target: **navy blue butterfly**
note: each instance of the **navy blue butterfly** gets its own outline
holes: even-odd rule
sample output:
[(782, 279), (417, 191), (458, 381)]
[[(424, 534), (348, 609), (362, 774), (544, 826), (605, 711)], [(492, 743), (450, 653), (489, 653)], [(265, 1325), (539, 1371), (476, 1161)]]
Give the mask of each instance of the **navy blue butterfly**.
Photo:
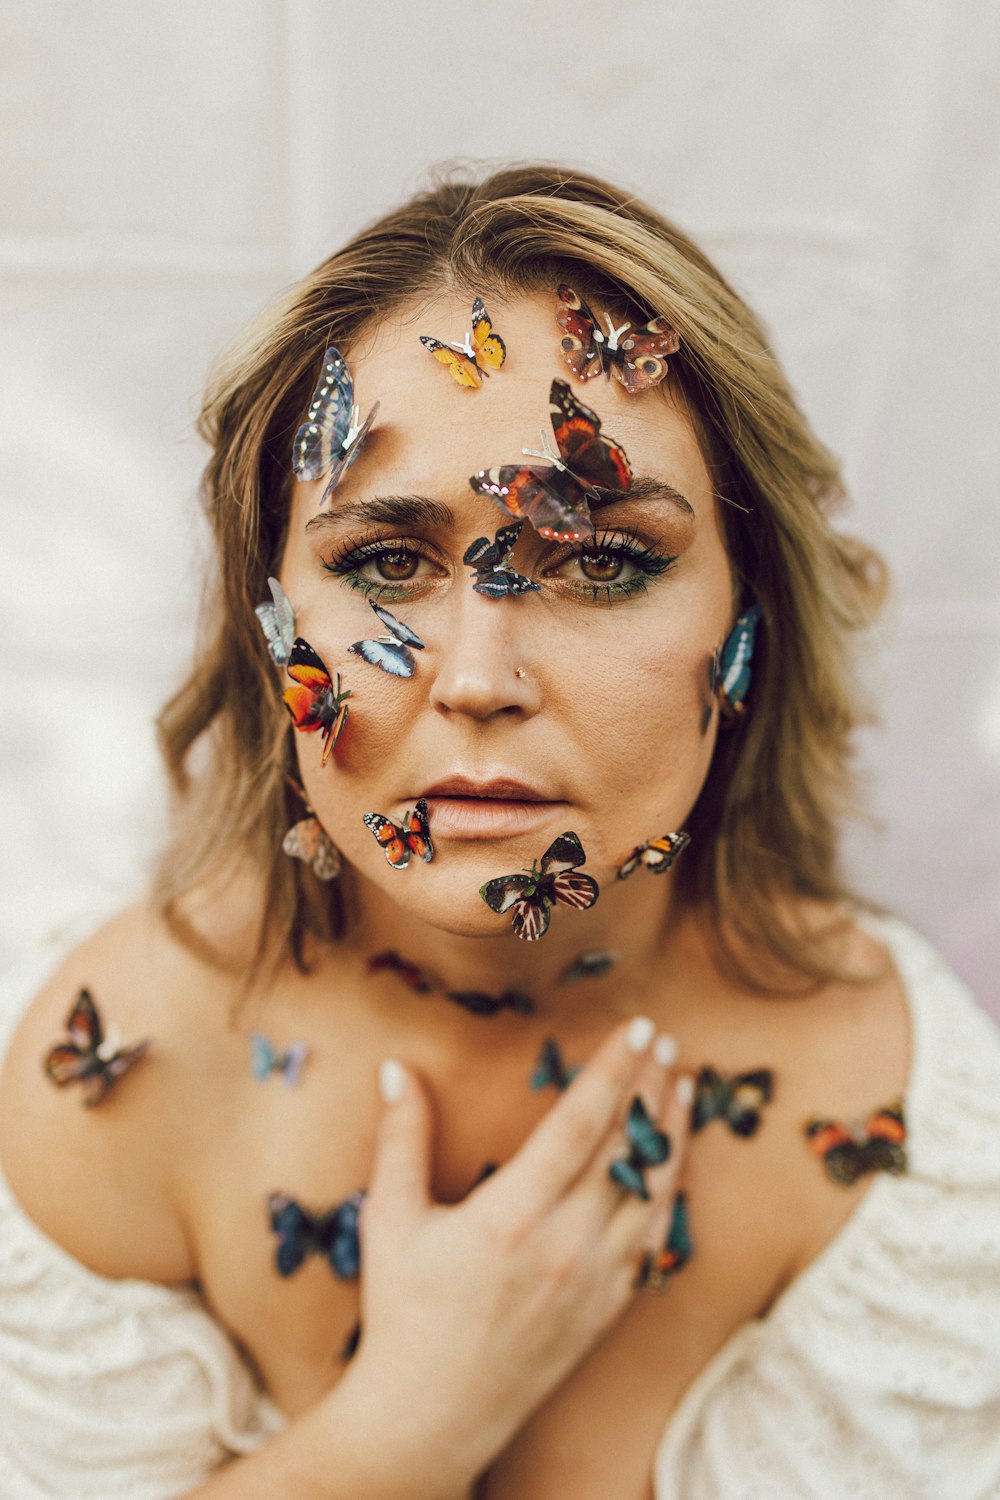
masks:
[(480, 1016), (493, 1016), (506, 1009), (511, 1010), (518, 1014), (525, 1015), (533, 1013), (535, 1006), (530, 997), (518, 990), (504, 990), (498, 995), (477, 991), (444, 991), (446, 998), (461, 1006), (471, 1013)]
[(271, 1230), (279, 1237), (274, 1262), (279, 1273), (286, 1278), (298, 1270), (308, 1256), (315, 1254), (326, 1259), (337, 1277), (344, 1280), (357, 1279), (360, 1268), (360, 1248), (358, 1220), (364, 1194), (358, 1191), (324, 1214), (312, 1215), (284, 1192), (271, 1194), (267, 1203)]
[(755, 1134), (761, 1123), (761, 1107), (771, 1101), (773, 1090), (773, 1071), (764, 1068), (726, 1076), (707, 1064), (700, 1071), (696, 1080), (691, 1119), (691, 1129), (698, 1132), (714, 1119), (723, 1120), (734, 1135), (747, 1138)]

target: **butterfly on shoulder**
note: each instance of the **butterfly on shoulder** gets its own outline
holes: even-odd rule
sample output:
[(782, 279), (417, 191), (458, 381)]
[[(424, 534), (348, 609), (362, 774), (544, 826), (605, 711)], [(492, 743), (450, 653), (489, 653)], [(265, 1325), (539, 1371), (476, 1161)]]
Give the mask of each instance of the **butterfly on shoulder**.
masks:
[(407, 868), (411, 854), (425, 862), (431, 862), (434, 853), (429, 830), (427, 800), (421, 797), (416, 803), (412, 812), (406, 811), (399, 825), (379, 813), (367, 812), (363, 814), (363, 820), (381, 847), (388, 863), (395, 869)]
[(444, 997), (475, 1015), (489, 1017), (497, 1014), (504, 1010), (510, 1010), (518, 1014), (525, 1015), (533, 1013), (535, 1009), (534, 1003), (529, 996), (518, 990), (505, 990), (497, 995), (481, 991), (444, 991)]
[(822, 1159), (828, 1175), (843, 1186), (851, 1186), (863, 1175), (880, 1171), (896, 1175), (904, 1173), (907, 1167), (905, 1122), (902, 1100), (897, 1100), (874, 1112), (865, 1124), (845, 1125), (840, 1122), (820, 1117), (812, 1117), (803, 1127), (811, 1151)]
[(645, 1200), (650, 1198), (644, 1175), (646, 1168), (668, 1161), (671, 1151), (671, 1144), (668, 1134), (656, 1127), (640, 1095), (635, 1095), (632, 1100), (626, 1125), (626, 1136), (629, 1152), (627, 1157), (613, 1162), (607, 1171), (610, 1179), (625, 1190)]
[(667, 1289), (671, 1277), (679, 1272), (688, 1263), (694, 1252), (694, 1244), (691, 1236), (686, 1193), (679, 1189), (675, 1195), (669, 1228), (663, 1248), (656, 1253), (648, 1252), (644, 1255), (636, 1282), (636, 1288), (659, 1294)]
[(251, 1070), (254, 1078), (260, 1082), (266, 1081), (273, 1072), (279, 1075), (287, 1087), (294, 1087), (300, 1081), (302, 1070), (309, 1054), (309, 1045), (303, 1041), (294, 1042), (286, 1049), (277, 1048), (266, 1036), (258, 1032), (250, 1032)]
[(284, 1278), (293, 1275), (310, 1255), (317, 1255), (325, 1259), (339, 1280), (353, 1280), (359, 1276), (361, 1256), (358, 1221), (365, 1193), (356, 1192), (325, 1213), (312, 1214), (284, 1192), (270, 1194), (267, 1201), (270, 1228), (278, 1237), (275, 1258), (276, 1269)]
[(632, 486), (632, 470), (623, 447), (602, 434), (601, 421), (595, 412), (577, 399), (566, 382), (554, 379), (550, 391), (550, 415), (558, 449), (553, 450), (543, 432), (541, 450), (522, 449), (523, 455), (547, 460), (546, 465), (514, 464), (480, 471), (468, 480), (473, 492), (490, 500), (516, 520), (527, 519), (542, 537), (561, 542), (579, 540), (594, 533), (588, 502), (603, 499), (603, 492), (624, 493)]
[(320, 504), (321, 510), (345, 472), (357, 458), (378, 412), (379, 402), (374, 404), (363, 422), (359, 422), (359, 408), (354, 402), (353, 378), (346, 362), (334, 344), (325, 350), (322, 372), (309, 406), (305, 422), (298, 428), (293, 441), (293, 471), (299, 482), (313, 481), (326, 476), (327, 482)]
[(370, 973), (386, 971), (393, 972), (417, 994), (430, 994), (440, 987), (437, 982), (428, 972), (406, 959), (395, 950), (384, 950), (369, 957), (367, 961), (367, 968)]
[(772, 1100), (774, 1078), (772, 1070), (763, 1068), (726, 1076), (710, 1066), (703, 1066), (697, 1076), (691, 1112), (691, 1129), (696, 1132), (702, 1130), (713, 1118), (724, 1121), (732, 1133), (743, 1138), (749, 1138), (756, 1133), (761, 1123), (761, 1108)]
[(65, 1023), (68, 1039), (51, 1047), (44, 1060), (44, 1071), (51, 1081), (60, 1088), (79, 1082), (83, 1089), (83, 1102), (88, 1108), (100, 1104), (116, 1082), (144, 1056), (152, 1042), (147, 1039), (128, 1047), (122, 1047), (113, 1027), (106, 1034), (95, 1003), (89, 991), (82, 987)]
[(486, 536), (477, 538), (463, 554), (463, 563), (474, 569), (473, 590), (489, 598), (501, 598), (530, 591), (540, 591), (540, 584), (515, 571), (510, 565), (510, 559), (524, 523), (520, 520), (496, 530), (492, 543)]
[(327, 667), (313, 647), (299, 636), (294, 643), (287, 666), (288, 674), (296, 685), (285, 690), (283, 701), (297, 730), (308, 733), (320, 731), (323, 742), (321, 765), (325, 765), (346, 726), (349, 715), (347, 699), (352, 696), (351, 690), (342, 688), (339, 672), (334, 682)]
[(370, 600), (370, 606), (379, 620), (386, 628), (384, 633), (375, 638), (358, 641), (349, 646), (348, 650), (370, 664), (375, 665), (391, 675), (406, 677), (412, 676), (415, 669), (415, 660), (410, 649), (425, 650), (425, 644), (414, 631), (393, 616), (387, 609)]
[(544, 1040), (530, 1083), (531, 1089), (537, 1091), (553, 1086), (560, 1093), (565, 1090), (580, 1070), (580, 1066), (567, 1067), (564, 1062), (559, 1044), (555, 1038), (549, 1037)]
[(271, 657), (278, 667), (286, 667), (295, 641), (295, 620), (293, 607), (279, 580), (270, 576), (267, 581), (272, 595), (272, 602), (258, 605), (254, 610), (263, 631)]
[(542, 938), (548, 930), (552, 906), (557, 903), (583, 910), (593, 906), (600, 895), (599, 884), (591, 877), (577, 871), (586, 858), (581, 841), (573, 831), (567, 831), (554, 840), (542, 856), (530, 869), (488, 881), (480, 889), (480, 896), (493, 911), (501, 914), (511, 911), (514, 935), (530, 942)]
[(639, 393), (660, 384), (667, 374), (669, 357), (680, 349), (680, 338), (665, 318), (658, 317), (635, 329), (628, 320), (617, 328), (609, 314), (604, 314), (608, 332), (603, 331), (584, 299), (568, 285), (562, 283), (557, 290), (556, 322), (563, 331), (561, 347), (565, 361), (574, 375), (583, 382), (603, 373), (608, 380), (613, 376), (630, 394)]
[(558, 981), (561, 984), (573, 983), (582, 979), (603, 977), (611, 970), (618, 958), (617, 954), (602, 950), (591, 950), (579, 954), (561, 974)]
[(760, 606), (755, 605), (739, 616), (725, 642), (714, 654), (712, 672), (712, 690), (719, 703), (724, 720), (734, 720), (745, 713), (745, 700), (751, 683), (751, 662), (754, 650), (756, 630), (761, 618)]
[(330, 839), (315, 815), (311, 815), (293, 824), (282, 840), (282, 852), (310, 866), (318, 879), (328, 883), (340, 876), (342, 869), (342, 859), (339, 851)]
[(457, 384), (465, 389), (479, 389), (483, 379), (502, 367), (506, 358), (506, 347), (502, 338), (495, 331), (482, 298), (477, 296), (472, 305), (472, 327), (462, 343), (445, 343), (426, 335), (420, 335), (420, 342), (441, 363), (446, 367)]
[(657, 874), (668, 872), (675, 860), (691, 841), (689, 833), (682, 831), (674, 833), (667, 833), (657, 838), (652, 839), (636, 847), (618, 869), (618, 879), (627, 879), (640, 865)]

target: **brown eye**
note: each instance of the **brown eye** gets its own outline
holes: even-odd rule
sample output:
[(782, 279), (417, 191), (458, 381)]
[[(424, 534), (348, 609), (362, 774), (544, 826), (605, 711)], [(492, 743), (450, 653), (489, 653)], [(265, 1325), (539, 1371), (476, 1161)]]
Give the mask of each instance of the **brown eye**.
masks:
[(399, 552), (395, 553), (384, 553), (378, 557), (376, 564), (377, 572), (387, 581), (396, 582), (410, 579), (414, 577), (420, 559), (418, 555), (410, 552)]
[(593, 582), (606, 584), (616, 581), (621, 574), (624, 563), (623, 555), (609, 552), (582, 553), (579, 558), (579, 564), (584, 577)]

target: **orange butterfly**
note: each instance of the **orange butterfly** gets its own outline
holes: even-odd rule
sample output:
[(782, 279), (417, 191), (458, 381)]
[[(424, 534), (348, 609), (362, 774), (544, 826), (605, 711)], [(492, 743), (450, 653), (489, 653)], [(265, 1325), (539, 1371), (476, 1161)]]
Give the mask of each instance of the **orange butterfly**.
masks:
[(449, 371), (456, 383), (467, 389), (479, 389), (484, 376), (488, 377), (491, 370), (500, 370), (506, 358), (506, 346), (499, 334), (495, 333), (483, 300), (478, 296), (472, 304), (472, 328), (462, 343), (445, 343), (428, 336), (420, 335), (420, 341)]
[(346, 701), (351, 695), (351, 689), (342, 689), (339, 673), (334, 686), (328, 670), (316, 651), (302, 638), (296, 638), (288, 662), (287, 671), (297, 685), (286, 689), (283, 700), (296, 728), (303, 732), (321, 731), (324, 745), (320, 763), (325, 765), (347, 722), (350, 709)]
[(427, 863), (434, 857), (428, 822), (428, 805), (426, 799), (421, 798), (416, 802), (413, 812), (405, 812), (400, 826), (376, 812), (363, 813), (363, 821), (382, 848), (388, 862), (393, 868), (402, 869), (408, 865), (411, 853)]

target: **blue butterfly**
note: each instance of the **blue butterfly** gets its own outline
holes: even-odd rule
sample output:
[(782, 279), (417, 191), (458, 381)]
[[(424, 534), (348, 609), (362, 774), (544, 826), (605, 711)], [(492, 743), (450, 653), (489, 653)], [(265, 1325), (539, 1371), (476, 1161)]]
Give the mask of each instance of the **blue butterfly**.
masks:
[(616, 961), (618, 955), (604, 950), (591, 950), (578, 955), (559, 977), (559, 984), (567, 984), (586, 978), (600, 978), (608, 973)]
[(773, 1071), (765, 1068), (727, 1076), (708, 1065), (702, 1067), (697, 1077), (691, 1117), (691, 1129), (697, 1133), (713, 1119), (723, 1119), (732, 1133), (745, 1139), (755, 1134), (761, 1123), (761, 1107), (771, 1101), (773, 1090)]
[(379, 403), (374, 404), (363, 423), (358, 422), (359, 408), (354, 402), (353, 382), (347, 363), (334, 345), (325, 350), (322, 374), (312, 397), (305, 422), (298, 428), (293, 441), (293, 471), (299, 481), (312, 481), (327, 475), (328, 481), (320, 503), (323, 507), (345, 471), (356, 459), (378, 411)]
[(545, 1038), (530, 1084), (532, 1090), (540, 1090), (553, 1085), (559, 1093), (565, 1089), (580, 1070), (578, 1065), (568, 1069), (565, 1065), (558, 1042), (553, 1038)]
[(270, 1195), (267, 1204), (271, 1228), (278, 1236), (275, 1264), (280, 1275), (287, 1277), (292, 1275), (310, 1254), (320, 1255), (327, 1259), (336, 1276), (344, 1280), (357, 1279), (360, 1269), (360, 1244), (357, 1221), (365, 1195), (358, 1191), (324, 1214), (314, 1216), (283, 1192)]
[(678, 1272), (688, 1263), (694, 1252), (687, 1209), (687, 1198), (683, 1190), (678, 1190), (675, 1196), (667, 1238), (662, 1249), (656, 1253), (646, 1252), (641, 1263), (635, 1287), (658, 1293), (665, 1290), (670, 1277)]
[(409, 647), (419, 650), (425, 649), (425, 643), (408, 627), (398, 620), (387, 610), (370, 600), (371, 607), (388, 632), (374, 639), (355, 642), (348, 647), (349, 651), (390, 674), (402, 677), (411, 677), (415, 668), (415, 661)]
[(252, 1074), (259, 1081), (265, 1081), (271, 1073), (280, 1073), (287, 1087), (294, 1087), (298, 1082), (309, 1051), (308, 1044), (301, 1041), (293, 1043), (286, 1051), (279, 1050), (262, 1033), (254, 1032), (250, 1034)]
[(267, 641), (269, 651), (275, 663), (280, 667), (285, 667), (289, 661), (295, 638), (295, 628), (294, 609), (279, 581), (273, 577), (269, 577), (268, 582), (273, 602), (255, 606), (255, 612)]
[(671, 1150), (670, 1140), (666, 1133), (656, 1128), (640, 1096), (636, 1095), (632, 1101), (626, 1126), (626, 1134), (629, 1147), (629, 1157), (613, 1162), (609, 1169), (609, 1177), (619, 1186), (645, 1200), (650, 1198), (643, 1173), (647, 1167), (665, 1162), (669, 1157)]
[(728, 719), (741, 716), (745, 710), (744, 702), (751, 682), (751, 662), (754, 649), (756, 628), (761, 618), (760, 608), (756, 604), (739, 617), (721, 649), (716, 651), (713, 661), (712, 678), (712, 689), (719, 701), (723, 716)]
[(501, 598), (529, 591), (540, 591), (540, 585), (515, 571), (508, 563), (523, 526), (523, 519), (497, 530), (492, 542), (486, 536), (477, 538), (463, 554), (463, 563), (475, 570), (473, 590), (489, 598)]
[(444, 992), (445, 997), (461, 1006), (473, 1014), (480, 1016), (493, 1016), (506, 1008), (522, 1015), (530, 1014), (536, 1009), (530, 997), (523, 992), (516, 990), (504, 990), (498, 995), (477, 991)]

